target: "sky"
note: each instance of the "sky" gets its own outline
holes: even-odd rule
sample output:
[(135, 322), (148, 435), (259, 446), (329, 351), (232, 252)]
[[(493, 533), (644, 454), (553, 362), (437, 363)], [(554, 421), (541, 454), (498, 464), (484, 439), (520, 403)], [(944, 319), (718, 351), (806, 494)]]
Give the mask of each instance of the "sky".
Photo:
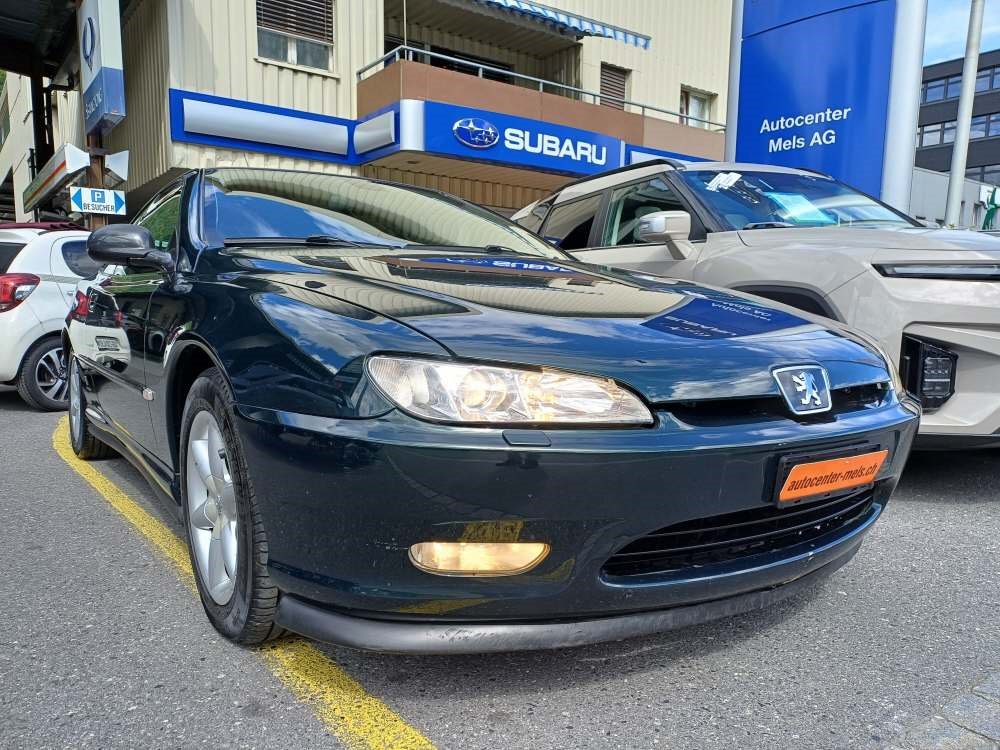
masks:
[[(964, 57), (969, 18), (970, 0), (929, 0), (928, 5), (927, 27), (925, 39), (924, 65)], [(1000, 49), (1000, 0), (986, 0), (983, 21), (981, 52)]]

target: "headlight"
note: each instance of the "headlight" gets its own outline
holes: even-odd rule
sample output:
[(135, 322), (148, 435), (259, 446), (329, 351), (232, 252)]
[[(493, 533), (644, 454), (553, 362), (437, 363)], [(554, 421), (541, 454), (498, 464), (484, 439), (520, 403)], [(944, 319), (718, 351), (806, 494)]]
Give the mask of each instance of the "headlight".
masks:
[(874, 267), (882, 276), (889, 277), (942, 280), (1000, 281), (1000, 264), (993, 263), (971, 264), (937, 263), (890, 263), (888, 264), (875, 264)]
[(882, 346), (873, 336), (856, 329), (844, 329), (848, 334), (860, 339), (860, 342), (875, 350), (875, 352), (881, 356), (889, 373), (891, 384), (898, 398), (906, 392), (896, 363), (889, 356)]
[(369, 358), (367, 364), (369, 376), (391, 401), (413, 416), (431, 421), (490, 424), (584, 424), (647, 425), (653, 422), (652, 415), (639, 398), (610, 380), (545, 368), (537, 369), (492, 366), (380, 355)]

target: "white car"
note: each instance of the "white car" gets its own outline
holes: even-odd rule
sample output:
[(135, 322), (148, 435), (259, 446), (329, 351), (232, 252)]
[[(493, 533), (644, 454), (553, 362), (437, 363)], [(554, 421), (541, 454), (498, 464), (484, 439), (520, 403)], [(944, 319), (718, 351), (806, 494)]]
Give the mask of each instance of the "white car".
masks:
[(66, 409), (68, 390), (60, 335), (68, 313), (74, 305), (77, 285), (81, 279), (95, 277), (100, 267), (87, 255), (86, 240), (89, 233), (70, 224), (40, 223), (36, 224), (0, 224), (0, 384), (15, 386), (26, 403), (37, 409), (52, 411)]
[(1000, 446), (1000, 238), (985, 233), (931, 228), (828, 176), (810, 171), (754, 164), (658, 160), (579, 180), (516, 213), (513, 218), (580, 260), (728, 288), (753, 294), (843, 322), (873, 339), (898, 366), (905, 386), (925, 407), (917, 446), (950, 448)]

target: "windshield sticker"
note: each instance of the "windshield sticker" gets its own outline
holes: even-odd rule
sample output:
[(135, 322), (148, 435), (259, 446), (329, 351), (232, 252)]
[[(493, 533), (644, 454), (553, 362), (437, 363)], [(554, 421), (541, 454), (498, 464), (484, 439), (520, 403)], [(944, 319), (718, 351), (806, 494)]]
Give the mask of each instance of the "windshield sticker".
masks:
[(724, 339), (762, 334), (803, 325), (806, 321), (792, 314), (739, 301), (700, 298), (696, 298), (680, 307), (645, 321), (641, 325), (657, 330), (686, 338), (697, 339)]
[(790, 222), (799, 223), (807, 222), (811, 223), (832, 224), (836, 222), (817, 207), (805, 197), (796, 193), (766, 192), (763, 194), (776, 203), (787, 214), (783, 218)]
[(735, 183), (741, 179), (742, 175), (736, 172), (720, 172), (715, 175), (710, 182), (706, 185), (706, 189), (714, 192), (721, 189), (724, 190), (731, 188)]

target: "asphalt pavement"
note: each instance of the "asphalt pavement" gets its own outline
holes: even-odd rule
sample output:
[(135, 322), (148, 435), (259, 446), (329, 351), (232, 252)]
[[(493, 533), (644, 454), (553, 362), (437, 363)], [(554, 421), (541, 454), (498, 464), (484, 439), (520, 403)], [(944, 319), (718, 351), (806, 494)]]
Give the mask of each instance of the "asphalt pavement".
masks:
[[(1000, 452), (914, 454), (899, 492), (855, 559), (823, 585), (774, 609), (653, 637), (583, 648), (524, 654), (421, 658), (369, 654), (319, 645), (331, 662), (438, 748), (815, 748), (877, 748), (939, 742), (927, 729), (970, 710), (1000, 710)], [(212, 631), (184, 577), (51, 447), (60, 415), (38, 414), (25, 408), (14, 393), (0, 392), (0, 595), (4, 614), (0, 637), (0, 748), (207, 747), (314, 748), (367, 745), (364, 737), (345, 731), (337, 739), (310, 700), (258, 652), (229, 645)], [(168, 508), (123, 459), (110, 459), (92, 465), (150, 514), (181, 533)], [(350, 724), (353, 707), (346, 703), (333, 718)], [(971, 735), (969, 747), (990, 747), (983, 735)]]

